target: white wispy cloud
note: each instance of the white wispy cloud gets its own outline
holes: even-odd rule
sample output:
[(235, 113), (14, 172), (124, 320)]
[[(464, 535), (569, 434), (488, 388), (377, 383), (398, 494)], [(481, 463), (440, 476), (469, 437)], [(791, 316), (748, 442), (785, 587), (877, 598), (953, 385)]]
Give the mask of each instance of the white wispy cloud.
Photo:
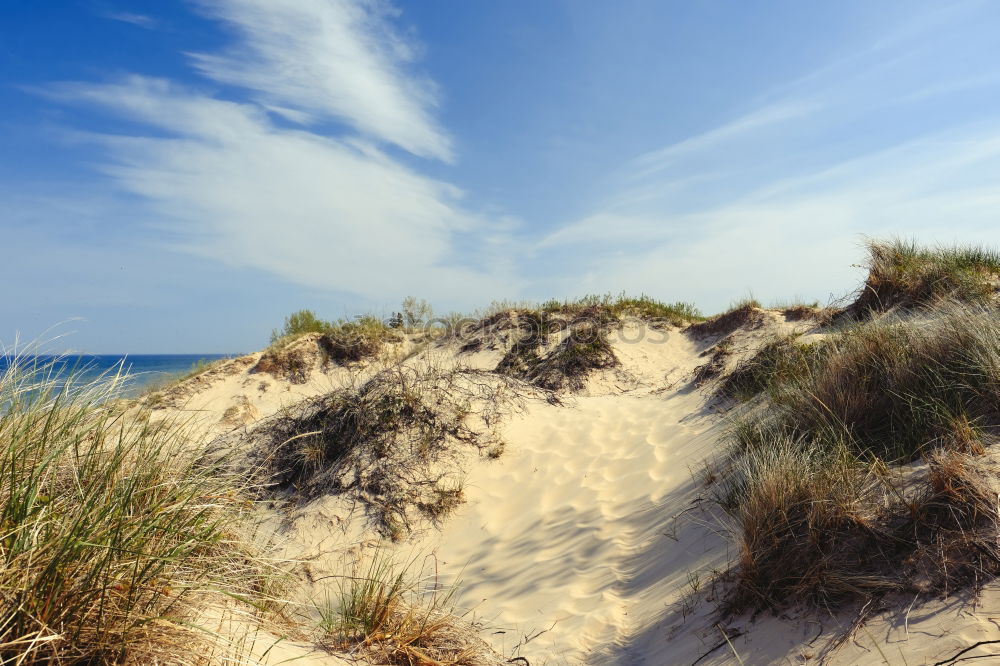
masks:
[(470, 293), (496, 285), (495, 276), (471, 267), (477, 262), (475, 252), (463, 257), (455, 248), (462, 234), (491, 234), (488, 222), (462, 209), (460, 191), (450, 184), (426, 177), (390, 158), (371, 144), (276, 127), (259, 105), (219, 100), (160, 79), (134, 76), (109, 84), (66, 84), (49, 89), (51, 96), (91, 104), (143, 123), (170, 136), (91, 136), (112, 159), (101, 168), (125, 190), (152, 203), (152, 221), (176, 234), (177, 242), (190, 250), (236, 265), (258, 268), (306, 285), (351, 291), (371, 298), (410, 290), (439, 295), (460, 288)]
[(134, 25), (142, 28), (151, 29), (155, 28), (159, 22), (155, 18), (142, 14), (130, 12), (124, 12), (108, 11), (101, 14), (105, 18)]
[[(193, 55), (197, 69), (211, 79), (249, 88), (248, 98), (237, 102), (195, 85), (135, 74), (102, 83), (70, 82), (49, 85), (39, 92), (63, 103), (92, 106), (145, 128), (126, 135), (75, 132), (75, 138), (99, 145), (105, 158), (98, 167), (123, 191), (145, 203), (142, 222), (179, 248), (235, 266), (259, 269), (295, 283), (379, 300), (414, 293), (468, 304), (477, 302), (476, 294), (513, 286), (501, 249), (511, 242), (510, 219), (491, 220), (465, 209), (462, 192), (449, 183), (425, 176), (385, 150), (386, 145), (399, 146), (415, 154), (447, 160), (453, 157), (449, 139), (433, 120), (431, 85), (402, 69), (417, 47), (403, 40), (390, 25), (389, 6), (365, 0), (225, 0), (203, 4), (206, 12), (236, 27), (238, 39), (222, 53)], [(331, 129), (330, 119), (344, 120), (345, 127)]]
[(755, 135), (765, 128), (806, 116), (817, 108), (816, 104), (808, 100), (795, 100), (770, 105), (751, 111), (725, 124), (698, 135), (636, 157), (629, 164), (630, 177), (636, 180), (649, 177), (676, 165), (684, 158), (718, 148), (742, 137)]
[(299, 122), (340, 120), (375, 140), (398, 146), (416, 155), (450, 161), (454, 158), (451, 139), (432, 117), (437, 101), (434, 83), (407, 70), (418, 48), (392, 27), (391, 7), (381, 2), (350, 0), (220, 0), (198, 4), (207, 15), (226, 21), (238, 34), (238, 41), (223, 52), (191, 54), (199, 70), (211, 79), (251, 89), (258, 100)]

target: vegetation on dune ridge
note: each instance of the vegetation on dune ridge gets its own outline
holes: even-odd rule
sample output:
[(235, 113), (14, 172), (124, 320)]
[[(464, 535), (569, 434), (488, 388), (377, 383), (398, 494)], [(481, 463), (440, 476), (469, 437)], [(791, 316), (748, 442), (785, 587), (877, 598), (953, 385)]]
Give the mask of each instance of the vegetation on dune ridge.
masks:
[(1000, 289), (1000, 252), (978, 246), (965, 246), (924, 248), (911, 241), (893, 240), (872, 240), (867, 243), (868, 257), (868, 277), (847, 312), (857, 316), (865, 316), (895, 308), (931, 307), (944, 298), (969, 303), (983, 303), (995, 300)]
[(11, 663), (99, 664), (161, 662), (175, 657), (179, 663), (194, 663), (211, 651), (207, 633), (192, 626), (207, 599), (261, 603), (275, 574), (241, 533), (247, 533), (245, 502), (228, 480), (196, 465), (183, 451), (179, 425), (168, 421), (153, 423), (136, 412), (123, 409), (117, 399), (122, 377), (110, 376), (83, 385), (26, 359), (14, 358), (0, 377), (0, 490), (4, 498), (0, 511), (0, 614), (0, 662)]
[(146, 406), (154, 408), (160, 405), (162, 401), (162, 396), (156, 396), (193, 378), (218, 368), (232, 360), (231, 358), (221, 358), (212, 360), (200, 359), (193, 363), (188, 370), (170, 375), (163, 376), (147, 383), (143, 388), (139, 397), (146, 401)]
[(408, 297), (402, 302), (401, 309), (390, 316), (381, 318), (373, 314), (367, 314), (351, 320), (322, 320), (310, 310), (299, 310), (287, 316), (282, 328), (272, 330), (270, 348), (280, 350), (304, 334), (315, 333), (346, 346), (363, 346), (372, 341), (383, 341), (397, 337), (398, 333), (432, 333), (446, 337), (460, 336), (470, 328), (481, 327), (484, 322), (502, 314), (513, 312), (523, 316), (549, 320), (554, 316), (567, 317), (579, 323), (585, 315), (593, 319), (595, 324), (611, 323), (626, 317), (633, 317), (655, 322), (680, 326), (705, 319), (695, 306), (686, 302), (668, 303), (658, 301), (647, 296), (630, 297), (623, 294), (588, 295), (578, 299), (561, 301), (551, 300), (544, 303), (498, 301), (481, 311), (468, 315), (455, 312), (435, 319), (432, 306), (424, 300)]
[(1000, 311), (992, 301), (998, 265), (995, 254), (975, 248), (922, 250), (909, 243), (870, 243), (869, 277), (855, 304), (845, 311), (862, 319), (842, 319), (814, 342), (802, 344), (796, 334), (780, 336), (765, 344), (721, 381), (721, 392), (745, 403), (732, 429), (726, 467), (715, 496), (732, 520), (740, 554), (729, 575), (732, 582), (724, 607), (728, 611), (780, 606), (805, 601), (831, 607), (897, 591), (948, 593), (967, 586), (978, 587), (1000, 574), (1000, 512), (996, 500), (1000, 474), (990, 448), (997, 440), (1000, 417)]
[(632, 317), (680, 326), (704, 319), (701, 313), (693, 304), (684, 302), (665, 303), (644, 295), (637, 297), (629, 297), (623, 292), (619, 294), (587, 295), (575, 300), (560, 301), (554, 300), (547, 301), (536, 309), (542, 312), (551, 314), (555, 313), (575, 315), (589, 312), (592, 316), (601, 315), (612, 321), (620, 320), (624, 317)]

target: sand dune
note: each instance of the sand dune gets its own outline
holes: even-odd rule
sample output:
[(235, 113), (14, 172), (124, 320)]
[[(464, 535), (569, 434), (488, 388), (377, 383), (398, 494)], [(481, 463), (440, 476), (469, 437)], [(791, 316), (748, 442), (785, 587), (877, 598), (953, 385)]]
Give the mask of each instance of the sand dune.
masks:
[[(977, 601), (960, 596), (878, 616), (848, 636), (853, 616), (792, 609), (781, 615), (719, 620), (714, 603), (718, 575), (732, 559), (725, 520), (705, 497), (712, 477), (708, 472), (729, 422), (710, 385), (699, 387), (693, 378), (710, 359), (706, 351), (720, 336), (626, 322), (610, 336), (620, 366), (592, 374), (581, 392), (560, 394), (561, 405), (534, 394), (503, 420), (502, 433), (508, 445), (497, 461), (470, 455), (465, 462), (464, 501), (440, 526), (426, 525), (395, 545), (379, 539), (366, 525), (364, 514), (344, 498), (328, 497), (280, 510), (270, 518), (281, 541), (280, 555), (306, 563), (311, 582), (342, 570), (346, 560), (373, 548), (391, 549), (442, 584), (461, 581), (455, 604), (501, 655), (526, 658), (531, 664), (665, 664), (932, 663), (974, 642), (996, 636), (1000, 613), (1000, 595), (991, 587)], [(259, 354), (239, 362), (194, 386), (179, 388), (168, 412), (180, 409), (199, 418), (206, 436), (251, 429), (259, 419), (297, 401), (352, 383), (405, 356), (398, 348), (387, 358), (350, 369), (322, 364), (308, 335), (297, 348), (309, 357), (309, 378), (298, 383), (252, 370)], [(815, 328), (815, 324), (764, 311), (732, 335), (730, 366), (775, 333)], [(402, 362), (487, 368), (497, 365), (498, 349), (460, 352), (458, 342), (438, 342), (422, 348), (409, 341), (405, 350), (416, 352)], [(305, 648), (285, 647), (264, 659), (274, 664), (298, 656), (310, 663), (338, 663), (335, 656), (303, 656)], [(323, 582), (305, 583), (304, 599), (322, 593)]]

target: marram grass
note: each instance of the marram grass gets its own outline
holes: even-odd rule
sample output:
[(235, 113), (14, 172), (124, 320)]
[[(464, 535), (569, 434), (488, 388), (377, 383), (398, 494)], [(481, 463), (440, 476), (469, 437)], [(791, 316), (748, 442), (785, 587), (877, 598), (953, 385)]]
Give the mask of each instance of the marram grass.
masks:
[(239, 534), (246, 505), (235, 490), (185, 452), (183, 429), (170, 422), (155, 422), (117, 400), (122, 376), (106, 376), (89, 383), (75, 382), (25, 357), (12, 359), (0, 382), (0, 664), (198, 663), (206, 660), (199, 617), (209, 599), (253, 601), (267, 584), (267, 568)]

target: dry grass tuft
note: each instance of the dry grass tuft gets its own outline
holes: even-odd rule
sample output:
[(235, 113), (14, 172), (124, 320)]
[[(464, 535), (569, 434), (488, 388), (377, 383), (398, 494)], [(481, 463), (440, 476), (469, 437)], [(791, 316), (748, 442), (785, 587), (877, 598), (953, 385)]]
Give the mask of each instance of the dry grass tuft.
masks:
[(422, 592), (420, 583), (410, 579), (410, 566), (400, 567), (382, 553), (376, 552), (367, 564), (356, 564), (352, 574), (341, 579), (338, 596), (317, 606), (321, 634), (320, 643), (330, 649), (356, 653), (375, 663), (414, 666), (489, 666), (507, 663), (479, 637), (477, 629), (456, 617), (452, 599), (452, 591), (441, 591), (436, 580), (428, 581), (427, 590)]
[(308, 380), (310, 367), (309, 361), (301, 348), (268, 348), (262, 355), (258, 361), (248, 372), (253, 373), (267, 373), (276, 378), (282, 378), (294, 384), (303, 384)]
[(311, 499), (323, 494), (346, 494), (364, 506), (374, 526), (384, 535), (398, 540), (410, 532), (419, 516), (437, 522), (462, 502), (460, 455), (469, 450), (488, 456), (504, 447), (496, 429), (504, 411), (517, 405), (518, 397), (513, 383), (490, 373), (464, 370), (452, 371), (398, 366), (380, 372), (359, 387), (342, 389), (298, 404), (283, 413), (261, 421), (245, 434), (226, 435), (244, 438), (255, 451), (272, 492), (298, 499)]
[(795, 442), (785, 441), (743, 455), (725, 482), (723, 504), (735, 519), (740, 539), (736, 583), (727, 601), (727, 610), (773, 607), (801, 601), (827, 605), (896, 588), (896, 584), (884, 565), (888, 559), (884, 549), (893, 547), (884, 525), (893, 498), (879, 479), (848, 460), (836, 461), (832, 455), (819, 453)]
[(741, 458), (737, 470), (731, 470), (722, 501), (739, 526), (740, 550), (726, 609), (732, 611), (777, 607), (804, 601), (827, 608), (896, 591), (946, 594), (969, 586), (978, 587), (1000, 574), (1000, 515), (997, 504), (997, 473), (984, 458), (954, 451), (939, 450), (927, 455), (925, 472), (910, 481), (882, 466), (851, 459), (846, 452), (819, 452), (786, 440), (781, 447), (755, 451)]
[[(537, 326), (530, 327), (524, 336), (515, 341), (496, 367), (496, 372), (526, 381), (540, 388), (554, 391), (566, 388), (576, 391), (584, 388), (587, 376), (593, 371), (608, 369), (617, 366), (619, 362), (608, 339), (607, 324), (594, 311), (584, 310), (574, 321), (566, 322), (550, 319), (538, 314)], [(544, 350), (549, 333), (569, 328), (563, 339), (549, 351)]]
[(996, 468), (985, 458), (963, 452), (940, 450), (929, 455), (927, 487), (912, 505), (910, 521), (903, 528), (903, 534), (914, 534), (915, 546), (904, 562), (904, 574), (911, 587), (923, 592), (949, 592), (966, 587), (977, 588), (1000, 574), (1000, 509), (998, 505), (998, 474)]

